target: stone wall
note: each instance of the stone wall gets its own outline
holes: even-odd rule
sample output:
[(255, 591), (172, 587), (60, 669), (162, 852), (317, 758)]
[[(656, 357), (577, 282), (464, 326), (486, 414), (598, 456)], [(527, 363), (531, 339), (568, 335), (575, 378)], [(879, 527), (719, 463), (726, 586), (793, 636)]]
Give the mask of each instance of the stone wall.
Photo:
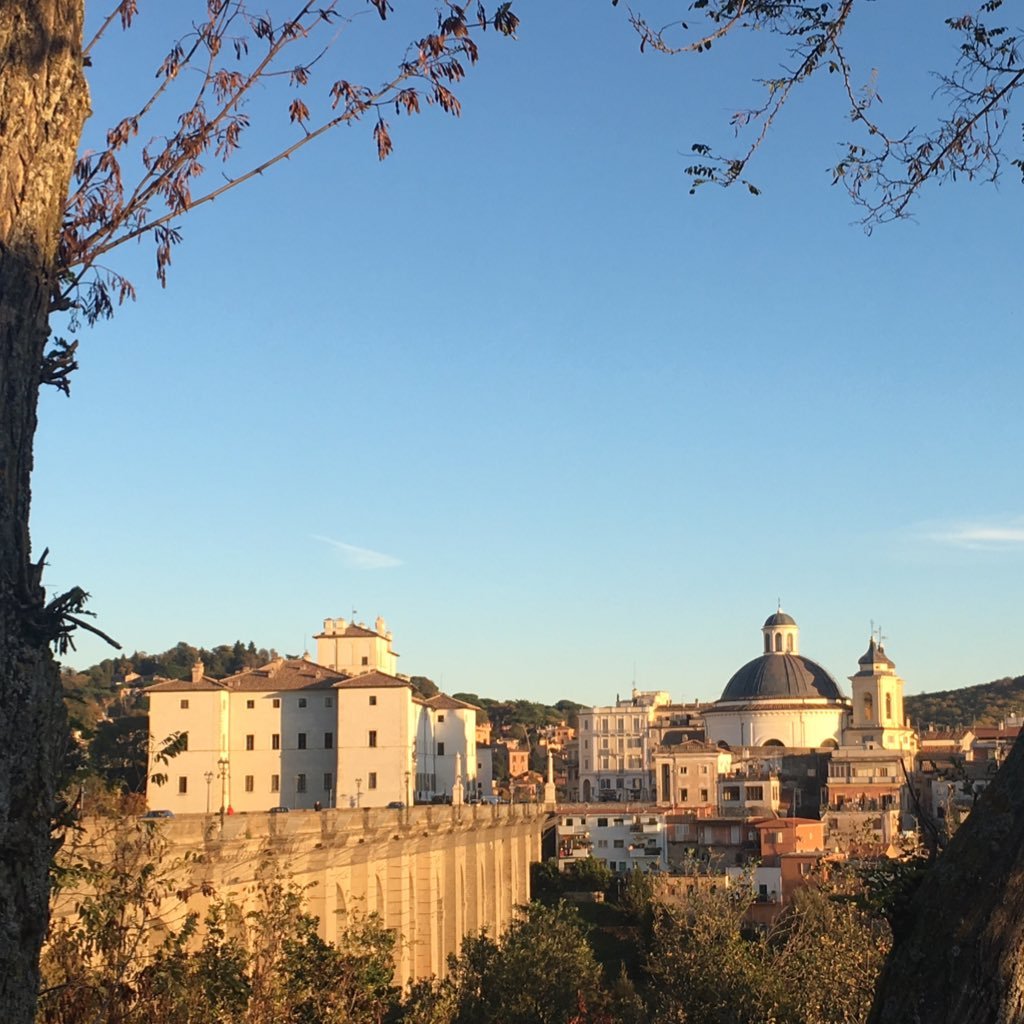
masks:
[[(271, 857), (306, 893), (307, 909), (318, 917), (321, 937), (332, 941), (349, 921), (375, 912), (399, 937), (396, 959), (396, 982), (446, 973), (446, 955), (458, 951), (463, 937), (483, 929), (499, 935), (511, 921), (515, 906), (529, 902), (529, 865), (540, 858), (541, 833), (548, 813), (539, 805), (419, 806), (401, 809), (335, 810), (225, 816), (191, 815), (153, 822), (167, 844), (161, 860), (189, 874), (193, 893), (187, 905), (177, 904), (167, 912), (181, 917), (187, 910), (204, 911), (206, 898), (201, 893), (201, 882), (245, 909), (255, 898), (259, 866)], [(54, 907), (57, 915), (73, 913), (72, 893)], [(95, 821), (86, 830), (99, 832)]]

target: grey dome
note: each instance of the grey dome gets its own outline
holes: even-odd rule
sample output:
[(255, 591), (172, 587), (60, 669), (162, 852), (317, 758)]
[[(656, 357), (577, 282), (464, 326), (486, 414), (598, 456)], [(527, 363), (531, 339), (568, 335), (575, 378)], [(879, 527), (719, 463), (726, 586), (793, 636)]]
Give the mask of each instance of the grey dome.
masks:
[(762, 628), (769, 628), (775, 626), (795, 626), (796, 623), (792, 616), (780, 610), (767, 618)]
[(737, 701), (766, 700), (782, 698), (809, 698), (839, 701), (845, 699), (837, 684), (825, 669), (808, 658), (796, 654), (766, 654), (747, 663), (733, 675), (722, 694), (721, 701)]

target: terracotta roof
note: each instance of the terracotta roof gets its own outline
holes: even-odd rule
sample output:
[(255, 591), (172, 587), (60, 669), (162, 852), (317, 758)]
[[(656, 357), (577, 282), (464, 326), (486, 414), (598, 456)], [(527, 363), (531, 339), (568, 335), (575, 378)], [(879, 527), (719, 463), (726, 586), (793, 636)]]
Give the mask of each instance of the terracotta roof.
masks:
[(673, 747), (675, 753), (719, 753), (723, 752), (722, 748), (707, 742), (692, 738), (676, 739), (674, 733), (682, 734), (682, 730), (669, 730), (662, 739), (662, 747)]
[(231, 691), (259, 691), (313, 689), (325, 689), (344, 677), (341, 673), (304, 659), (288, 659), (280, 658), (258, 668), (246, 670), (222, 680), (222, 684)]
[(977, 739), (983, 740), (987, 739), (1006, 738), (1010, 738), (1017, 737), (1021, 730), (1021, 726), (1001, 727), (1003, 728), (978, 726), (973, 731)]
[(481, 710), (476, 706), (442, 693), (439, 693), (431, 697), (425, 699), (425, 703), (429, 706), (436, 709), (447, 709), (458, 710), (465, 709), (477, 711)]
[(412, 684), (408, 679), (404, 679), (376, 670), (356, 676), (348, 677), (335, 675), (335, 680), (331, 685), (336, 689), (358, 689), (392, 687), (403, 687), (412, 689)]
[(180, 680), (174, 679), (163, 679), (143, 688), (143, 692), (184, 692), (213, 691), (225, 689), (222, 681), (203, 676), (200, 680), (196, 681), (189, 679)]
[(756, 828), (776, 829), (781, 828), (793, 828), (803, 825), (820, 825), (824, 824), (818, 819), (790, 818), (780, 818), (759, 820), (753, 823)]
[(206, 677), (195, 683), (190, 680), (167, 680), (147, 688), (147, 692), (193, 692), (203, 690), (226, 690), (232, 692), (264, 692), (309, 689), (325, 689), (344, 677), (338, 672), (302, 659), (289, 659), (279, 658), (263, 666), (217, 680)]

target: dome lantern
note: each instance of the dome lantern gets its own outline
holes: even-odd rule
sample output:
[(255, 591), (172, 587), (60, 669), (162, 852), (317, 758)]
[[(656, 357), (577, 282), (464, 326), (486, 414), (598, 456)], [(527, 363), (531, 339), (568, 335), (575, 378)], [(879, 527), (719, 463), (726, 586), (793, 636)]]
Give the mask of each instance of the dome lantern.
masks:
[(762, 628), (765, 654), (799, 654), (799, 628), (794, 619), (779, 608), (776, 613), (766, 619)]

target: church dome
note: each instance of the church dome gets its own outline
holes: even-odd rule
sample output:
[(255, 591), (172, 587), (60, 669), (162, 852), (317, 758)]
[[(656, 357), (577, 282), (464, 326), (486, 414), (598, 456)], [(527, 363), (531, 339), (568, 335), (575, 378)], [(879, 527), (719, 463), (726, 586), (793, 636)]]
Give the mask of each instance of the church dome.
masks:
[(835, 681), (824, 668), (808, 658), (796, 654), (770, 653), (748, 662), (733, 675), (720, 698), (722, 702), (799, 698), (826, 699), (832, 701), (843, 701), (843, 695)]
[(772, 614), (765, 622), (763, 628), (770, 628), (774, 626), (795, 626), (796, 624), (793, 617), (779, 609), (776, 613)]

